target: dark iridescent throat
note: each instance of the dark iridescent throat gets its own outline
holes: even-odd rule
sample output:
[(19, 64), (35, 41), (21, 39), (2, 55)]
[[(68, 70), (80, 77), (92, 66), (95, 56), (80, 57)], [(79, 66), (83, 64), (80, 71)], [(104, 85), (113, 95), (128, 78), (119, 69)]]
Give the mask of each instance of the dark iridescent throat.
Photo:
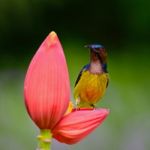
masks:
[(102, 72), (107, 72), (105, 73), (109, 72), (107, 70), (107, 65), (106, 60), (102, 59), (100, 55), (98, 54), (100, 53), (97, 53), (92, 50), (90, 51), (91, 53), (91, 58), (90, 62), (91, 66), (91, 70), (94, 70), (94, 67), (96, 71), (97, 69), (97, 72), (101, 73)]

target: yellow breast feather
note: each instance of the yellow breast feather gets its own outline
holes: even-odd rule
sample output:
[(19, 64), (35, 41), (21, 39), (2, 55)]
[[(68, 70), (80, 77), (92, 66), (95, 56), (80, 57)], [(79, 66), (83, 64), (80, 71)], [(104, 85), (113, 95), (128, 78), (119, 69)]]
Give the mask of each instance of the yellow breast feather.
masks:
[(88, 71), (83, 71), (83, 72), (79, 81), (75, 87), (74, 92), (74, 96), (77, 102), (77, 103), (81, 104), (79, 103), (89, 103), (87, 104), (92, 105), (98, 102), (104, 94), (107, 86), (108, 79), (108, 75), (107, 73), (95, 74), (91, 73)]

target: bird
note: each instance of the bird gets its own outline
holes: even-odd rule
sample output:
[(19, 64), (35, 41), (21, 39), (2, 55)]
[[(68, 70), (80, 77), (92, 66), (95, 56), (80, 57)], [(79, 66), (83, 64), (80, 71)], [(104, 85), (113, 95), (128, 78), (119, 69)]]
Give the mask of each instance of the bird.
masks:
[(74, 90), (74, 96), (76, 103), (76, 107), (77, 109), (86, 108), (95, 108), (95, 104), (96, 104), (100, 101), (104, 94), (109, 83), (109, 75), (107, 69), (107, 54), (106, 50), (104, 46), (100, 44), (91, 44), (84, 46), (89, 49), (90, 49), (90, 62), (82, 68), (79, 74), (75, 83)]

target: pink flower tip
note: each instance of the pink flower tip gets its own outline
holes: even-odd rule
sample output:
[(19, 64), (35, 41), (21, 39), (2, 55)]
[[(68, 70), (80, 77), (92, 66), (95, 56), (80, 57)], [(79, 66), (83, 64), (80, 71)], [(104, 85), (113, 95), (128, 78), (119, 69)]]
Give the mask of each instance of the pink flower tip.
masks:
[(57, 34), (53, 31), (51, 32), (50, 32), (47, 38), (48, 38), (47, 43), (50, 47), (51, 46), (57, 43), (58, 39), (58, 38)]
[(102, 124), (102, 123), (108, 115), (110, 110), (102, 108), (104, 109), (84, 110), (80, 110), (74, 111), (71, 113), (63, 117), (63, 118), (55, 127), (52, 132), (53, 132), (54, 139), (55, 138), (59, 141), (68, 144), (74, 144), (80, 141), (88, 135), (95, 129), (100, 125)]

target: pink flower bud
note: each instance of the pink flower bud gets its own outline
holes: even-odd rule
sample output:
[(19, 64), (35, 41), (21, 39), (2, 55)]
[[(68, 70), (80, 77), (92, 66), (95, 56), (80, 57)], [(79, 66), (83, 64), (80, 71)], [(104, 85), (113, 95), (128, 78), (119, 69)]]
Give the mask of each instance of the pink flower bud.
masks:
[(63, 117), (61, 121), (55, 126), (52, 132), (53, 133), (53, 137), (57, 139), (59, 141), (68, 144), (74, 144), (78, 142), (84, 138), (89, 134), (97, 127), (102, 123), (109, 113), (109, 110), (105, 109), (95, 109), (93, 110), (78, 110), (71, 113)]
[(66, 62), (62, 47), (60, 42), (55, 32), (51, 32), (46, 38), (43, 42), (34, 56), (29, 66), (26, 76), (24, 84), (24, 94), (26, 107), (31, 118), (36, 124), (40, 129), (52, 129), (65, 113), (68, 106), (70, 95), (70, 87), (68, 71)]

